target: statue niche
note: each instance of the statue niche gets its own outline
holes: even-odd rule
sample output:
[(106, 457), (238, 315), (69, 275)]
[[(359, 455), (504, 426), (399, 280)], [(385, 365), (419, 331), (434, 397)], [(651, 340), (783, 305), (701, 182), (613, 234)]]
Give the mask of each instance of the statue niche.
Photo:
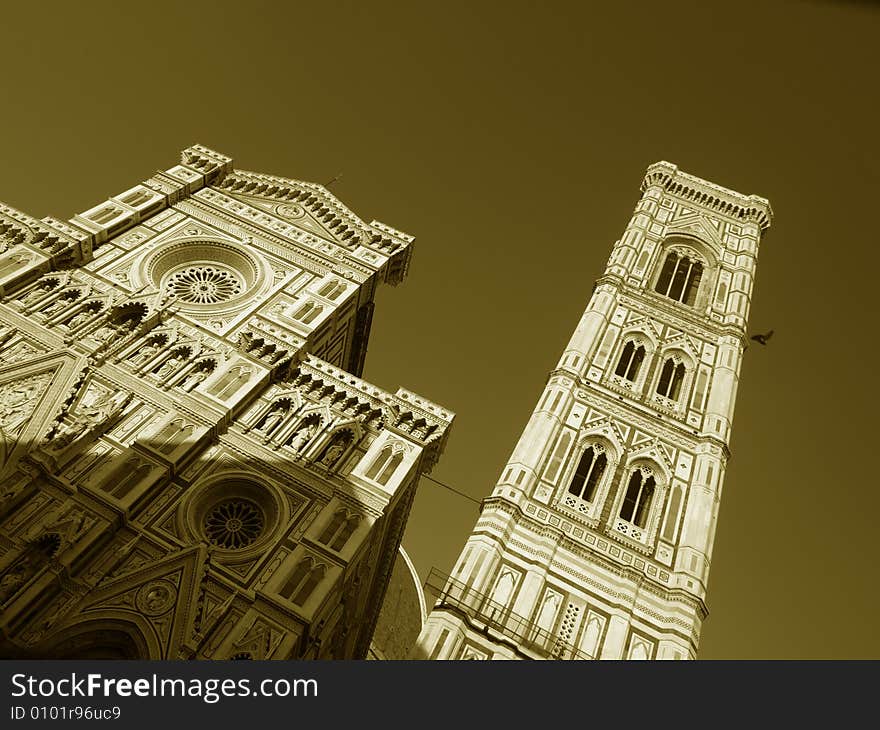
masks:
[(60, 538), (54, 534), (49, 534), (27, 545), (20, 555), (9, 565), (0, 578), (0, 606), (9, 604), (17, 593), (28, 584), (43, 567), (47, 565), (60, 547)]
[(99, 302), (93, 302), (76, 311), (60, 322), (70, 331), (74, 330), (85, 324), (101, 311), (103, 305)]
[(215, 369), (217, 363), (212, 359), (207, 359), (197, 363), (183, 381), (176, 385), (186, 392), (191, 392), (204, 382)]
[(320, 417), (315, 413), (304, 418), (300, 423), (288, 440), (286, 445), (299, 455), (316, 434), (321, 422)]
[(122, 339), (131, 334), (146, 315), (146, 308), (141, 304), (127, 305), (123, 308), (116, 309), (111, 315), (108, 321), (89, 335), (93, 339), (103, 344), (109, 343), (113, 338)]
[(158, 355), (162, 349), (167, 343), (167, 336), (163, 334), (150, 336), (144, 344), (129, 355), (127, 359), (133, 366), (137, 367), (146, 364)]
[(321, 466), (329, 470), (335, 466), (341, 457), (351, 445), (354, 438), (352, 432), (348, 430), (336, 432), (323, 451), (317, 462)]
[(54, 315), (73, 304), (81, 298), (82, 292), (78, 290), (70, 290), (63, 293), (59, 296), (43, 306), (39, 311), (43, 315), (48, 318)]
[(51, 292), (57, 288), (60, 281), (56, 278), (49, 278), (40, 282), (33, 288), (25, 294), (19, 299), (20, 303), (26, 306), (34, 304), (41, 299), (47, 296)]
[(190, 348), (178, 348), (171, 353), (170, 357), (157, 365), (152, 371), (160, 379), (167, 380), (176, 372), (182, 368), (191, 354)]
[(290, 409), (290, 401), (280, 401), (272, 405), (270, 411), (262, 417), (254, 428), (254, 430), (263, 434), (266, 441), (270, 438), (273, 432), (285, 418), (288, 414)]

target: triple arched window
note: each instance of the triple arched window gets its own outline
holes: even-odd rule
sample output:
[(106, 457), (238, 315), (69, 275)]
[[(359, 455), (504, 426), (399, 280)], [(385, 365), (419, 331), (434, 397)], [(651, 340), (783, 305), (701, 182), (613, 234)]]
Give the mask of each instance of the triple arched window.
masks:
[(668, 251), (663, 266), (655, 286), (655, 291), (676, 301), (689, 305), (694, 305), (703, 271), (703, 265), (700, 261), (685, 254), (674, 251)]

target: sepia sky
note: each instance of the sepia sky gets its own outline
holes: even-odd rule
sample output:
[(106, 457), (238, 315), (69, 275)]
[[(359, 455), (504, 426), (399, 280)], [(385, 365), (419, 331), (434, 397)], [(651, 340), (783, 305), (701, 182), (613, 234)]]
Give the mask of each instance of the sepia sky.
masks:
[[(878, 141), (879, 6), (868, 3), (781, 2), (655, 3), (191, 2), (181, 3), (4, 3), (0, 63), (4, 71), (0, 121), (0, 199), (35, 216), (69, 217), (176, 163), (180, 149), (197, 142), (234, 157), (236, 167), (322, 183), (342, 174), (331, 190), (365, 220), (375, 218), (417, 237), (411, 272), (403, 286), (380, 290), (364, 377), (388, 390), (404, 386), (458, 413), (446, 452), (432, 475), (479, 500), (491, 490), (636, 203), (645, 167), (659, 159), (736, 191), (769, 197), (776, 216), (760, 250), (751, 331), (776, 330), (769, 346), (746, 351), (711, 572), (700, 658), (880, 658), (877, 620), (880, 495), (872, 449), (877, 448), (876, 319)], [(423, 579), (433, 565), (448, 573), (478, 514), (476, 505), (423, 479), (403, 541)]]

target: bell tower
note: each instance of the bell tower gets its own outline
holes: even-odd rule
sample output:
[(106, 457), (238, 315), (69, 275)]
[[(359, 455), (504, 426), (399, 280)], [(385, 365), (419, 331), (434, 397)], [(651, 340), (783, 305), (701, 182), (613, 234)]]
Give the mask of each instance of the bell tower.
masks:
[(723, 481), (760, 239), (773, 218), (768, 200), (752, 195), (746, 196), (685, 173), (666, 161), (648, 167), (634, 212), (607, 265), (500, 478), (483, 504), (480, 516), (450, 576), (433, 571), (426, 586), (436, 599), (417, 646), (418, 657), (434, 659), (695, 659), (706, 608), (706, 590)]

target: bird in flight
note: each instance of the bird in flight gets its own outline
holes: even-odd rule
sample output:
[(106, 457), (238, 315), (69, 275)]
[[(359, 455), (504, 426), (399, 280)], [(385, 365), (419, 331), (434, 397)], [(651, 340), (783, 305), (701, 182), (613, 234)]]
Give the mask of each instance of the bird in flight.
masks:
[(750, 339), (755, 341), (762, 345), (766, 345), (772, 336), (774, 331), (772, 329), (767, 332), (763, 334), (759, 334), (753, 335)]

